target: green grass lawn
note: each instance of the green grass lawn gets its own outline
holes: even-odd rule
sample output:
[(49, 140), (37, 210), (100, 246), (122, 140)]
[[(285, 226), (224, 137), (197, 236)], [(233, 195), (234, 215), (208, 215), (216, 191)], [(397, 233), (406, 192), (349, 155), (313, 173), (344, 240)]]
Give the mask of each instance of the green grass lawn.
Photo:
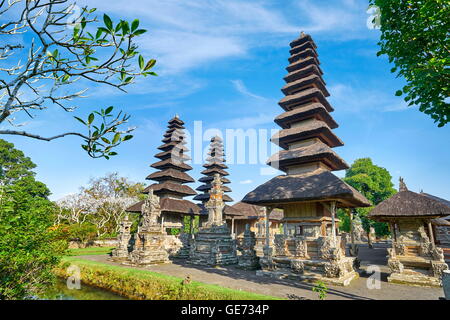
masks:
[(193, 281), (189, 284), (182, 284), (183, 279), (154, 272), (126, 267), (110, 265), (99, 262), (85, 260), (75, 257), (64, 257), (60, 266), (55, 271), (58, 276), (67, 277), (66, 269), (70, 265), (76, 265), (80, 268), (81, 274), (81, 279), (84, 283), (106, 289), (124, 296), (131, 299), (162, 300), (271, 300), (280, 298), (248, 292), (226, 288), (219, 286)]
[(68, 252), (67, 256), (72, 256), (91, 255), (98, 255), (107, 254), (111, 253), (112, 249), (114, 249), (114, 247), (89, 247), (87, 248), (73, 249), (69, 249)]

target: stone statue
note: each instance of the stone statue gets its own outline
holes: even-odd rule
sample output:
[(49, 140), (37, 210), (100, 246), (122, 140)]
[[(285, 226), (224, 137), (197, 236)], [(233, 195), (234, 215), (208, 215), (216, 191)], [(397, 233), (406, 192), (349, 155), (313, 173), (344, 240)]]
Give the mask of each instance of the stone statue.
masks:
[(159, 197), (153, 194), (153, 190), (151, 190), (149, 194), (147, 199), (145, 200), (141, 210), (142, 214), (142, 221), (141, 219), (140, 227), (143, 231), (155, 226), (158, 225), (158, 219), (161, 214), (161, 209), (159, 201)]

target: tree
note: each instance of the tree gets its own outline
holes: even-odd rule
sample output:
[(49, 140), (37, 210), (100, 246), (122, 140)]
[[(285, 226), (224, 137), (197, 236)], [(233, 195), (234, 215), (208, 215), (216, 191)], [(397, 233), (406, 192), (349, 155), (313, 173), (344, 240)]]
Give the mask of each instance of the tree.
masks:
[[(20, 125), (15, 122), (15, 116), (23, 114), (33, 119), (38, 111), (47, 110), (48, 106), (53, 104), (70, 113), (78, 107), (71, 102), (83, 96), (87, 89), (79, 90), (77, 83), (81, 81), (87, 87), (95, 84), (113, 87), (125, 92), (125, 88), (132, 83), (137, 76), (156, 75), (152, 70), (156, 62), (153, 58), (147, 61), (139, 53), (134, 39), (147, 31), (139, 28), (139, 19), (131, 22), (121, 20), (115, 25), (108, 15), (104, 14), (101, 24), (93, 14), (97, 9), (79, 8), (68, 0), (20, 0), (12, 1), (0, 0), (0, 17), (11, 17), (0, 25), (0, 59), (2, 63), (0, 70), (0, 125), (8, 123), (14, 127)], [(106, 108), (91, 112), (83, 119), (77, 116), (73, 117), (86, 127), (86, 132), (66, 132), (50, 137), (43, 137), (37, 134), (15, 129), (1, 129), (0, 134), (9, 135), (18, 135), (45, 141), (50, 141), (68, 136), (77, 136), (83, 139), (82, 148), (93, 158), (108, 158), (117, 154), (113, 149), (123, 142), (133, 138), (129, 133), (134, 129), (118, 129), (128, 122), (130, 116), (122, 112), (113, 113), (114, 107), (110, 106)], [(137, 62), (138, 68), (131, 67)]]
[[(343, 180), (360, 192), (375, 206), (384, 200), (389, 198), (397, 192), (393, 187), (392, 178), (388, 170), (385, 169), (374, 164), (370, 158), (362, 158), (356, 160), (346, 172), (345, 178)], [(364, 229), (368, 232), (370, 227), (374, 227), (377, 235), (382, 236), (389, 234), (389, 229), (386, 223), (374, 222), (367, 217), (373, 207), (367, 208), (357, 208), (356, 211), (357, 215), (361, 218)], [(343, 221), (343, 225), (346, 231), (348, 231), (350, 223), (347, 215), (340, 211), (339, 216)]]
[(28, 298), (39, 293), (52, 283), (53, 279), (52, 269), (59, 262), (59, 258), (64, 252), (66, 248), (66, 242), (59, 239), (59, 231), (52, 228), (56, 208), (48, 198), (50, 192), (44, 184), (34, 179), (34, 173), (29, 169), (36, 167), (29, 158), (25, 157), (21, 151), (14, 149), (13, 145), (0, 140), (1, 149), (0, 166), (3, 173), (0, 179), (0, 299), (21, 299)]
[(113, 235), (118, 231), (119, 225), (124, 215), (126, 209), (138, 201), (143, 199), (143, 194), (144, 184), (131, 182), (127, 178), (121, 177), (116, 173), (110, 173), (103, 177), (91, 179), (88, 186), (80, 189), (80, 193), (69, 195), (58, 201), (59, 211), (55, 224), (67, 224), (71, 225), (78, 224), (82, 225), (87, 224), (93, 224), (96, 228), (98, 237), (109, 235)]
[(376, 55), (387, 54), (389, 61), (395, 65), (391, 70), (392, 73), (397, 73), (397, 77), (404, 77), (407, 82), (403, 89), (396, 92), (397, 97), (403, 95), (409, 106), (418, 105), (420, 111), (430, 116), (441, 127), (450, 121), (450, 105), (448, 101), (450, 94), (450, 75), (449, 71), (450, 59), (450, 41), (448, 35), (450, 28), (450, 5), (448, 0), (370, 0), (371, 4), (379, 7), (381, 11), (381, 37), (379, 43), (381, 49)]

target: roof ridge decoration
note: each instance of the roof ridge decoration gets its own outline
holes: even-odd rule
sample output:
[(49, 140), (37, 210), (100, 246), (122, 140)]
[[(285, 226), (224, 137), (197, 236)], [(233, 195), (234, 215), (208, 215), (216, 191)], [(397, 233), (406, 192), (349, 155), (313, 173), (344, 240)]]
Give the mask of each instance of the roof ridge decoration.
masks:
[(408, 189), (405, 183), (403, 178), (401, 176), (399, 179), (399, 192), (406, 191), (408, 191)]

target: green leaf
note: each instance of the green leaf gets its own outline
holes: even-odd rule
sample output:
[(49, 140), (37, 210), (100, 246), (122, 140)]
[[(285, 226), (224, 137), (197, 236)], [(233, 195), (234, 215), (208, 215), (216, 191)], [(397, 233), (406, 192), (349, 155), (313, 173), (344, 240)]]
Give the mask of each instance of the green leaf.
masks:
[(88, 125), (91, 125), (95, 118), (95, 117), (94, 113), (91, 113), (88, 118)]
[(107, 114), (111, 113), (114, 107), (112, 106), (108, 107), (105, 111), (105, 114)]
[(116, 133), (112, 141), (112, 144), (116, 144), (120, 139), (120, 133)]
[(133, 32), (138, 28), (139, 24), (139, 21), (140, 20), (136, 19), (132, 22), (131, 28), (131, 32)]
[(127, 135), (121, 140), (123, 141), (125, 141), (129, 140), (133, 138), (133, 135)]
[(133, 34), (133, 35), (138, 36), (145, 33), (146, 32), (148, 31), (144, 29), (140, 29), (136, 30)]
[(402, 90), (397, 90), (395, 94), (395, 96), (401, 96), (403, 94)]
[(144, 68), (144, 59), (142, 55), (139, 55), (139, 66), (142, 71)]
[(78, 117), (74, 116), (74, 118), (85, 125), (87, 125), (85, 121)]
[(112, 31), (113, 29), (113, 24), (111, 19), (108, 15), (104, 14), (103, 18), (105, 25), (109, 31)]
[(152, 59), (148, 61), (146, 67), (145, 65), (144, 71), (146, 71), (150, 69), (156, 64), (156, 60), (154, 59)]
[(103, 137), (101, 137), (101, 140), (107, 144), (111, 144), (111, 143), (107, 138)]

